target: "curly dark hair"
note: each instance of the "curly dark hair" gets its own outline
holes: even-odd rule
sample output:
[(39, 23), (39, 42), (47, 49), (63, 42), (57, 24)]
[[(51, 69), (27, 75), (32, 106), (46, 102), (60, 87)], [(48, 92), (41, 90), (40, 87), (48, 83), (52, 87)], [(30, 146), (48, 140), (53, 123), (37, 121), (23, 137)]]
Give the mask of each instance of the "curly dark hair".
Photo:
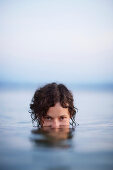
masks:
[(70, 90), (68, 90), (66, 86), (62, 84), (58, 84), (54, 82), (52, 83), (46, 84), (46, 85), (36, 90), (31, 102), (30, 107), (30, 111), (33, 124), (36, 121), (38, 126), (41, 126), (41, 118), (45, 116), (46, 116), (47, 113), (50, 107), (52, 107), (58, 102), (60, 103), (63, 108), (68, 108), (70, 115), (71, 120), (70, 124), (73, 126), (74, 125), (76, 125), (75, 118), (76, 113), (77, 109), (77, 108), (74, 107), (74, 101), (73, 96)]

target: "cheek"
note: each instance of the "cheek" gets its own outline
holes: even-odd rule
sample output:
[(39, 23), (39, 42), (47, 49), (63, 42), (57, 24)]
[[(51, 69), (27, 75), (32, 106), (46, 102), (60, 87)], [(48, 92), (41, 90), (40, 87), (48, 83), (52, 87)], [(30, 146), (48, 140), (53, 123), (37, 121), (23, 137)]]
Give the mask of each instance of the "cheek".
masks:
[(50, 126), (51, 125), (51, 121), (43, 120), (42, 122), (42, 126)]
[(60, 125), (69, 125), (70, 123), (70, 118), (68, 118), (62, 121), (60, 121)]

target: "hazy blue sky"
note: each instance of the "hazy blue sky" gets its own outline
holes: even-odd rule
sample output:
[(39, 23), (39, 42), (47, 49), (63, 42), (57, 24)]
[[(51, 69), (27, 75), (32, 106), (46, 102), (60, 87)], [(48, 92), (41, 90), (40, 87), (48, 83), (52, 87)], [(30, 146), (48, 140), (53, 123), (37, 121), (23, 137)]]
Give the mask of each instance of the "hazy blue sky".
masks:
[(0, 61), (1, 59), (0, 70), (1, 81), (20, 82), (39, 82), (56, 81), (80, 83), (111, 82), (113, 83), (113, 0), (0, 0)]

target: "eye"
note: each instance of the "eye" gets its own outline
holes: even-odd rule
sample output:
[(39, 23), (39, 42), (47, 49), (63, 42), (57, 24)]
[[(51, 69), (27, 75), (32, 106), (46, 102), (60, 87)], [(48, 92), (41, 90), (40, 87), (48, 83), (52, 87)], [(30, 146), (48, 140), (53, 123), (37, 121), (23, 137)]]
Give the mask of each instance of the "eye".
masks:
[(62, 116), (61, 115), (60, 120), (63, 120), (67, 118)]
[(48, 116), (44, 118), (47, 120), (52, 120), (52, 118)]

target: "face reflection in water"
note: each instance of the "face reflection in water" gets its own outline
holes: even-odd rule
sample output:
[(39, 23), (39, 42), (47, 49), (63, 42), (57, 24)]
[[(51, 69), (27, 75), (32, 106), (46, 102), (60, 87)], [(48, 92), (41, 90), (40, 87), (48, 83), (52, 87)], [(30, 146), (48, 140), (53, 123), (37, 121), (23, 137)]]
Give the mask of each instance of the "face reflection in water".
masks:
[(49, 127), (42, 127), (44, 128), (40, 128), (36, 130), (32, 130), (32, 132), (33, 136), (32, 136), (31, 140), (35, 145), (35, 147), (53, 147), (57, 148), (55, 147), (60, 148), (70, 148), (71, 146), (71, 142), (68, 142), (72, 140), (69, 140), (73, 138), (71, 137), (73, 137), (72, 132), (75, 130), (71, 128), (65, 128), (67, 127), (62, 128), (58, 128), (56, 129)]
[(69, 108), (63, 108), (59, 102), (55, 104), (55, 106), (49, 108), (49, 109), (46, 116), (42, 118), (42, 127), (46, 127), (57, 128), (65, 127), (69, 127), (70, 115), (68, 109)]

